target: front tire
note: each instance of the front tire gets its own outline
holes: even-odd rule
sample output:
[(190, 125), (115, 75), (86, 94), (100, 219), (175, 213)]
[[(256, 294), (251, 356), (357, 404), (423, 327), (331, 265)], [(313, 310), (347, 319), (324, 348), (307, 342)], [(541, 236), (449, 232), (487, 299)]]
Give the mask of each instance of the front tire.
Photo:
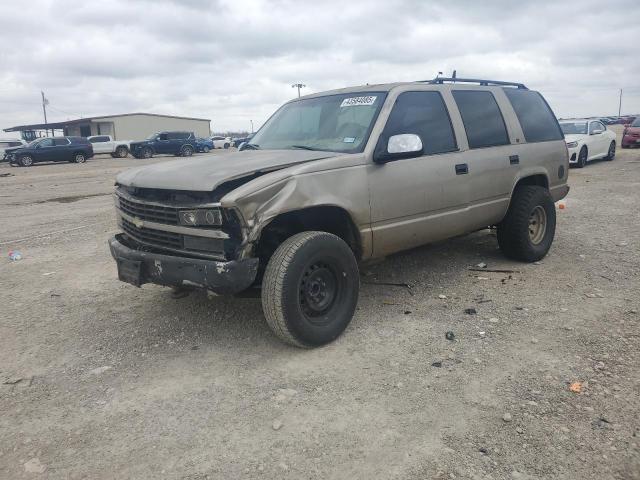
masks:
[(586, 165), (588, 154), (588, 150), (586, 146), (583, 146), (580, 151), (578, 157), (577, 166), (576, 164), (577, 168), (582, 168)]
[(147, 147), (142, 150), (142, 154), (141, 157), (145, 159), (152, 158), (153, 156), (153, 151), (151, 150), (152, 149)]
[(555, 206), (548, 189), (538, 186), (526, 186), (517, 187), (513, 194), (507, 214), (497, 228), (497, 235), (499, 246), (506, 257), (519, 261), (532, 262), (542, 259), (549, 251), (555, 234), (556, 218)]
[(262, 303), (266, 321), (275, 334), (283, 341), (292, 345), (305, 348), (320, 346), (331, 342), (343, 332), (351, 321), (357, 304), (359, 291), (359, 276), (357, 263), (354, 254), (347, 244), (337, 236), (325, 232), (309, 231), (294, 235), (281, 244), (271, 258), (266, 268), (262, 286)]
[(609, 148), (608, 153), (606, 157), (603, 158), (608, 161), (612, 161), (615, 157), (616, 149), (616, 142), (614, 141), (612, 141)]
[(24, 155), (20, 157), (19, 158), (19, 165), (23, 167), (29, 167), (33, 165), (33, 158), (29, 155)]

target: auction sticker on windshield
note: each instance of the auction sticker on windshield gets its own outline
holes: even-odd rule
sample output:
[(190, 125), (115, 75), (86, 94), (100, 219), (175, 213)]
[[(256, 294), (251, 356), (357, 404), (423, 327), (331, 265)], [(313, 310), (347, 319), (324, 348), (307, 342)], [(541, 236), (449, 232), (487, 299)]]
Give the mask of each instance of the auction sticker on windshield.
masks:
[(360, 106), (368, 106), (373, 105), (377, 97), (375, 96), (362, 96), (358, 97), (345, 98), (341, 103), (340, 107)]

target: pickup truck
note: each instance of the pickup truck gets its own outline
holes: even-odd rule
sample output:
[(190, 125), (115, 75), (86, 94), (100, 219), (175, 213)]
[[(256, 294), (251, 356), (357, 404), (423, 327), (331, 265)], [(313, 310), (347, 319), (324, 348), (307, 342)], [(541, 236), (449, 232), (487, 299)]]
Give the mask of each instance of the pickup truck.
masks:
[(91, 136), (87, 138), (92, 145), (94, 150), (94, 154), (111, 154), (112, 157), (117, 158), (124, 158), (128, 156), (130, 149), (130, 144), (133, 140), (115, 140), (109, 135), (99, 135), (95, 136)]

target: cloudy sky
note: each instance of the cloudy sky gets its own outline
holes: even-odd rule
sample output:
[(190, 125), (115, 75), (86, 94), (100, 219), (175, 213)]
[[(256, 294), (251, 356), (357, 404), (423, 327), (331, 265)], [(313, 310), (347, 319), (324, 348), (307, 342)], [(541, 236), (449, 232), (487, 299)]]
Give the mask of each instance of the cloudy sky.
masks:
[(457, 69), (458, 75), (518, 81), (543, 92), (558, 116), (617, 115), (619, 89), (623, 88), (623, 113), (640, 113), (640, 7), (632, 0), (443, 1), (397, 0), (364, 1), (152, 0), (103, 0), (99, 2), (71, 0), (2, 1), (3, 25), (0, 31), (0, 128), (43, 121), (39, 91), (44, 90), (49, 101), (49, 121), (60, 121), (78, 117), (139, 111), (211, 118), (213, 130), (250, 129), (250, 119), (258, 127), (278, 105), (297, 94), (290, 84), (304, 82), (306, 93), (360, 84), (425, 79)]

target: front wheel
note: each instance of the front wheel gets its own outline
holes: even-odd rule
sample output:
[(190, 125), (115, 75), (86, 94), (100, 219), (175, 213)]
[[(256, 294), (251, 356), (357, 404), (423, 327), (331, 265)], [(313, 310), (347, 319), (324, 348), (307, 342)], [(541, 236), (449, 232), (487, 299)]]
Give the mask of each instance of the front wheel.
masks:
[(615, 141), (612, 141), (610, 144), (607, 156), (603, 158), (608, 161), (612, 161), (615, 157), (616, 149), (616, 145)]
[(525, 262), (533, 262), (541, 259), (547, 254), (551, 246), (555, 234), (556, 218), (555, 206), (549, 191), (543, 186), (518, 186), (514, 192), (508, 211), (504, 219), (497, 227), (497, 237), (500, 248), (506, 257)]
[(344, 331), (352, 319), (357, 303), (359, 291), (359, 276), (357, 262), (351, 249), (341, 238), (325, 232), (309, 231), (294, 235), (281, 244), (271, 258), (266, 268), (262, 288), (262, 303), (266, 321), (275, 334), (283, 341), (298, 347), (315, 347), (331, 342)]
[(588, 155), (588, 151), (586, 146), (583, 146), (580, 151), (578, 157), (577, 164), (577, 168), (583, 168), (586, 164)]
[(25, 167), (29, 167), (33, 165), (33, 158), (29, 155), (24, 155), (20, 157), (19, 158), (19, 162), (20, 166)]
[(149, 149), (148, 147), (142, 150), (142, 158), (147, 159), (152, 157), (153, 156), (153, 152), (150, 147)]
[(208, 146), (204, 146), (203, 148), (203, 152), (205, 153), (209, 153), (210, 149)]

